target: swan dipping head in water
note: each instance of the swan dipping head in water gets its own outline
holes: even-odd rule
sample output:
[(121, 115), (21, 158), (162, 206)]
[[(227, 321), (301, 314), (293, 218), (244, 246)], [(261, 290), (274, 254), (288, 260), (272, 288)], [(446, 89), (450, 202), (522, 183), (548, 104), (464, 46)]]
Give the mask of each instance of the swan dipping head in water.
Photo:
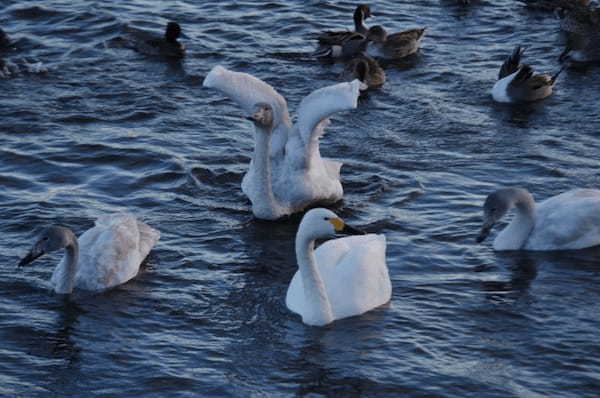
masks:
[[(299, 269), (293, 277), (287, 290), (286, 305), (290, 310), (302, 316), (302, 321), (306, 324), (316, 326), (324, 326), (336, 320), (361, 314), (390, 301), (392, 288), (385, 257), (386, 244), (385, 235), (367, 234), (349, 226), (332, 211), (322, 208), (316, 208), (307, 212), (301, 221), (296, 237), (296, 256)], [(330, 238), (340, 233), (358, 235), (327, 241), (315, 250), (316, 239)]]

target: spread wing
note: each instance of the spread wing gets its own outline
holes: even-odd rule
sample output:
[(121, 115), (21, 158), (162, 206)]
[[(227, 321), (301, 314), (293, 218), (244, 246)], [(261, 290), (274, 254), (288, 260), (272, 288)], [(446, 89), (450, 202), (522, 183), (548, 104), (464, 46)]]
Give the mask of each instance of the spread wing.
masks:
[(318, 139), (324, 132), (325, 123), (321, 124), (321, 122), (333, 114), (339, 112), (356, 108), (359, 94), (360, 81), (357, 79), (351, 82), (341, 83), (316, 90), (307, 96), (301, 101), (298, 112), (297, 127), (303, 142), (307, 147), (313, 141)]
[[(267, 103), (272, 106), (274, 115), (274, 137), (284, 145), (291, 126), (286, 100), (271, 86), (263, 81), (251, 75), (246, 73), (230, 71), (221, 66), (215, 66), (209, 73), (204, 80), (203, 87), (213, 88), (221, 92), (241, 107), (247, 114), (251, 113), (257, 103)], [(277, 150), (281, 147), (277, 143), (273, 143), (272, 150)]]

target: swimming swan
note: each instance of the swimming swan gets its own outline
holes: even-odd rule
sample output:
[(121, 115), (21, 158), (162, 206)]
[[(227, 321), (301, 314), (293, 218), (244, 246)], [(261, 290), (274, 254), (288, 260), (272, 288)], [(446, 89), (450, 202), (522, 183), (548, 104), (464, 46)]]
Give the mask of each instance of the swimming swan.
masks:
[(510, 224), (498, 234), (493, 244), (494, 250), (557, 250), (580, 249), (600, 244), (600, 190), (590, 189), (575, 189), (550, 198), (536, 205), (532, 196), (527, 190), (518, 188), (504, 188), (494, 192), (487, 197), (484, 206), (484, 223), (476, 242), (482, 242), (489, 234), (492, 228), (512, 207), (516, 207), (516, 213)]
[(296, 255), (299, 269), (292, 278), (287, 292), (286, 303), (288, 309), (302, 316), (303, 322), (308, 325), (323, 326), (336, 320), (362, 314), (390, 301), (392, 288), (385, 257), (386, 240), (384, 235), (371, 234), (330, 240), (314, 250), (315, 240), (321, 238), (327, 238), (339, 233), (364, 234), (347, 225), (332, 212), (326, 209), (316, 208), (306, 213), (301, 221), (296, 237)]
[(297, 122), (292, 126), (289, 115), (286, 100), (269, 85), (249, 74), (230, 71), (220, 66), (215, 66), (205, 78), (203, 86), (217, 89), (234, 101), (250, 115), (250, 119), (255, 123), (255, 144), (253, 156), (248, 170), (242, 181), (242, 189), (252, 203), (252, 211), (257, 218), (272, 220), (300, 211), (315, 203), (324, 202), (335, 202), (343, 198), (343, 190), (340, 180), (340, 170), (342, 163), (321, 158), (319, 150), (319, 140), (329, 122), (328, 117), (337, 112), (356, 108), (360, 83), (357, 79), (349, 83), (342, 83), (316, 90), (302, 100), (299, 107)]
[(26, 257), (22, 259), (18, 265), (23, 266), (30, 263), (44, 254), (64, 248), (66, 253), (62, 260), (54, 270), (51, 281), (56, 293), (65, 294), (71, 293), (75, 287), (92, 291), (104, 290), (126, 282), (137, 275), (141, 263), (161, 236), (159, 232), (138, 220), (133, 215), (118, 214), (99, 217), (95, 222), (95, 226), (84, 233), (77, 239), (72, 231), (66, 227), (52, 226), (45, 229)]

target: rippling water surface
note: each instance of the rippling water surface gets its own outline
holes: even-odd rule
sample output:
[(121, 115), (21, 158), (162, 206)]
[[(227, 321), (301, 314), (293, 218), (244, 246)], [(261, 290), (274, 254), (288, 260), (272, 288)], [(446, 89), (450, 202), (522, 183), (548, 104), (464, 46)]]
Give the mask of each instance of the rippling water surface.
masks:
[[(38, 65), (0, 81), (0, 358), (0, 396), (23, 397), (139, 396), (548, 397), (597, 397), (600, 390), (600, 250), (553, 253), (493, 253), (489, 243), (475, 245), (484, 197), (499, 184), (527, 186), (539, 200), (574, 187), (600, 188), (598, 103), (600, 68), (577, 68), (562, 72), (554, 96), (532, 105), (508, 106), (492, 102), (489, 92), (504, 57), (519, 43), (528, 46), (524, 59), (543, 71), (557, 71), (562, 39), (553, 15), (529, 11), (512, 0), (474, 1), (468, 8), (448, 0), (380, 1), (371, 3), (377, 22), (392, 31), (427, 25), (422, 52), (409, 62), (387, 66), (388, 82), (353, 111), (335, 116), (321, 145), (323, 155), (343, 161), (344, 202), (336, 211), (354, 225), (386, 235), (393, 296), (390, 304), (362, 316), (343, 320), (324, 328), (307, 327), (285, 308), (284, 294), (296, 267), (293, 244), (298, 218), (273, 224), (254, 220), (240, 184), (251, 155), (253, 129), (238, 107), (218, 93), (201, 87), (202, 79), (214, 64), (254, 74), (277, 88), (288, 101), (292, 115), (303, 97), (313, 90), (337, 82), (342, 66), (316, 63), (307, 55), (315, 48), (308, 36), (318, 30), (350, 27), (354, 3), (345, 1), (132, 2), (0, 1), (0, 25), (16, 43), (16, 49), (2, 54), (4, 60)], [(163, 234), (139, 275), (128, 284), (101, 294), (76, 293), (69, 301), (50, 292), (48, 279), (61, 254), (52, 255), (23, 270), (15, 267), (38, 229), (51, 222), (69, 226), (78, 234), (91, 227), (98, 214), (130, 210)], [(183, 62), (169, 62), (106, 44), (128, 25), (159, 33), (168, 20), (180, 21), (189, 54)]]

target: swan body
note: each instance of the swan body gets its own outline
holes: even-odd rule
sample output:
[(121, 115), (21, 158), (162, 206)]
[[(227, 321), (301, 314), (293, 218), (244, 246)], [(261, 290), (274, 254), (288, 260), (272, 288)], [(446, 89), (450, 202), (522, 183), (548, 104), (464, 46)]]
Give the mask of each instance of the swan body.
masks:
[(590, 189), (577, 189), (565, 192), (545, 200), (536, 205), (532, 196), (526, 189), (512, 188), (504, 188), (496, 191), (488, 196), (484, 205), (484, 221), (481, 232), (477, 240), (481, 242), (485, 239), (496, 222), (502, 218), (511, 208), (516, 207), (516, 214), (510, 224), (498, 234), (493, 244), (494, 250), (562, 250), (586, 248), (600, 244), (600, 190)]
[[(386, 243), (385, 236), (372, 234), (329, 240), (314, 250), (315, 239), (333, 236), (337, 232), (342, 232), (349, 227), (331, 211), (324, 209), (313, 209), (306, 213), (300, 225), (296, 238), (296, 253), (299, 269), (293, 277), (288, 288), (286, 299), (288, 309), (302, 316), (303, 322), (310, 325), (323, 326), (339, 319), (362, 314), (390, 301), (392, 288), (385, 257)], [(351, 234), (357, 230), (350, 229)]]
[(552, 76), (546, 73), (540, 74), (535, 74), (532, 68), (528, 65), (523, 65), (519, 62), (524, 50), (521, 46), (517, 46), (506, 60), (501, 67), (499, 74), (499, 79), (494, 85), (491, 92), (492, 96), (495, 101), (503, 103), (526, 102), (534, 101), (542, 99), (551, 95), (557, 78), (562, 71), (562, 69)]
[(54, 270), (51, 281), (56, 293), (69, 294), (75, 287), (91, 291), (99, 291), (111, 288), (124, 283), (136, 276), (140, 265), (160, 237), (160, 233), (131, 215), (125, 214), (116, 214), (99, 217), (96, 221), (94, 227), (86, 231), (77, 239), (70, 229), (62, 227), (51, 226), (43, 231), (40, 238), (31, 250), (26, 258), (21, 261), (20, 266), (27, 264), (42, 255), (54, 250), (65, 249), (66, 254)]
[[(313, 204), (323, 202), (333, 203), (343, 198), (343, 190), (340, 180), (341, 163), (322, 158), (319, 149), (319, 140), (329, 122), (329, 117), (337, 112), (356, 108), (360, 84), (358, 80), (347, 83), (342, 83), (316, 90), (302, 100), (298, 109), (297, 122), (292, 126), (285, 99), (268, 84), (249, 74), (230, 71), (220, 66), (215, 66), (203, 81), (203, 86), (217, 89), (234, 101), (247, 113), (260, 116), (251, 118), (255, 123), (255, 148), (249, 168), (242, 181), (242, 189), (252, 203), (253, 213), (257, 218), (273, 220), (300, 211)], [(266, 119), (262, 120), (265, 112), (270, 113)]]

